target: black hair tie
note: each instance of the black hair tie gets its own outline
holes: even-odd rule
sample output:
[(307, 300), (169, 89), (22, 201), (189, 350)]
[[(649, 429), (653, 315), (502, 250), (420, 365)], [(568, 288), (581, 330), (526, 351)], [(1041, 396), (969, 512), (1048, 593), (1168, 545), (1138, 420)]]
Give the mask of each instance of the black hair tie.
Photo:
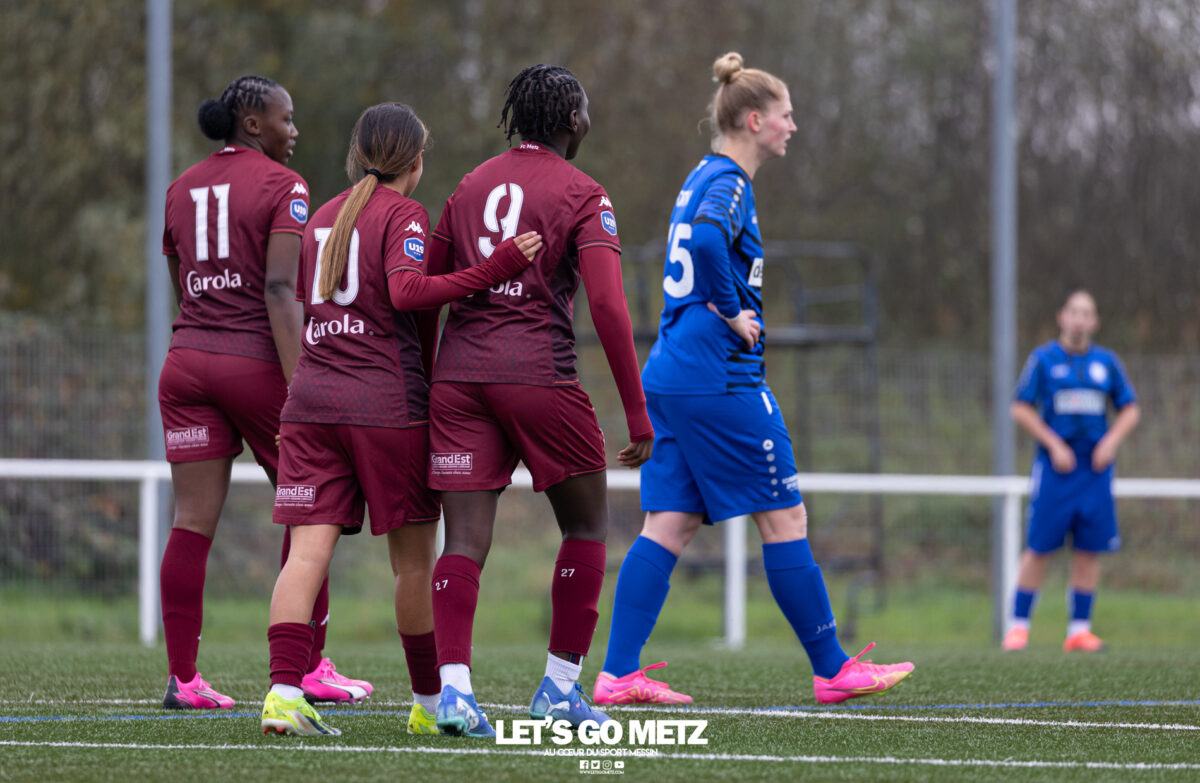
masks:
[(373, 175), (382, 182), (384, 178), (383, 174), (378, 170), (374, 168), (368, 168), (364, 170), (364, 175)]

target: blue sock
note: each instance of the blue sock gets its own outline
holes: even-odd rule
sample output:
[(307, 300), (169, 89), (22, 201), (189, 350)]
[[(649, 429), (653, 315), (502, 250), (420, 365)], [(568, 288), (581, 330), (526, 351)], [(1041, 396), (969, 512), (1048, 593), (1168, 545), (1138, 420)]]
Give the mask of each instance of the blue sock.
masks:
[(603, 670), (616, 677), (621, 677), (640, 669), (640, 653), (654, 628), (670, 587), (669, 578), (678, 558), (668, 550), (650, 539), (639, 535), (622, 563), (617, 582), (609, 641)]
[(1070, 613), (1070, 619), (1086, 621), (1090, 620), (1091, 616), (1094, 597), (1094, 593), (1080, 591), (1073, 587), (1068, 589), (1068, 610)]
[(1014, 617), (1018, 619), (1028, 620), (1031, 616), (1033, 605), (1037, 596), (1037, 590), (1029, 591), (1018, 588), (1015, 593), (1014, 608)]
[(836, 675), (849, 658), (838, 643), (836, 625), (820, 567), (815, 564), (807, 538), (784, 542), (763, 544), (763, 559), (769, 586), (776, 601), (808, 654), (815, 675), (828, 679)]

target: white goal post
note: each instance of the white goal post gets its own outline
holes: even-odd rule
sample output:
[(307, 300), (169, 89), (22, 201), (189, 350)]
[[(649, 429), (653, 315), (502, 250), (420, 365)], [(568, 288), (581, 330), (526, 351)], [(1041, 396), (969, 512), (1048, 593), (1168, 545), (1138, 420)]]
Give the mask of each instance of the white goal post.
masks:
[[(170, 468), (167, 462), (103, 460), (0, 459), (0, 479), (47, 480), (95, 480), (134, 481), (140, 483), (138, 556), (139, 634), (142, 644), (152, 647), (157, 641), (159, 622), (159, 521), (156, 517), (161, 493), (170, 479)], [(1028, 477), (891, 474), (799, 473), (798, 480), (801, 493), (986, 496), (1003, 498), (1003, 570), (1000, 582), (1004, 597), (1010, 595), (1015, 586), (1022, 534), (1022, 500), (1028, 489)], [(725, 545), (724, 633), (726, 646), (737, 649), (745, 643), (746, 569), (746, 516), (722, 522)], [(1119, 497), (1200, 499), (1200, 480), (1117, 478), (1113, 492)], [(231, 480), (238, 483), (267, 484), (267, 479), (260, 466), (250, 463), (234, 463)], [(614, 491), (638, 490), (640, 473), (616, 469), (608, 471), (608, 486)], [(531, 475), (522, 468), (513, 475), (513, 487), (532, 489)]]

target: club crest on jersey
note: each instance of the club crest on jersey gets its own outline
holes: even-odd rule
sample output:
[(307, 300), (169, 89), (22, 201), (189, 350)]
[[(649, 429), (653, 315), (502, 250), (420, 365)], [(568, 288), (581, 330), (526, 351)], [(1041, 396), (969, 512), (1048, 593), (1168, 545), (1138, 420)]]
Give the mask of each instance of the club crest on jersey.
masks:
[(291, 191), (291, 194), (295, 194), (308, 195), (307, 191), (304, 185), (299, 182), (295, 182)]
[(413, 237), (405, 240), (404, 245), (404, 254), (418, 262), (423, 262), (424, 250), (424, 241), (418, 238)]
[(1098, 384), (1102, 384), (1108, 379), (1108, 373), (1107, 368), (1100, 362), (1094, 361), (1090, 363), (1088, 372), (1091, 379)]
[(613, 236), (617, 236), (617, 227), (614, 214), (610, 211), (605, 211), (600, 214), (602, 226), (606, 232)]
[(295, 199), (290, 202), (290, 213), (296, 222), (303, 224), (307, 222), (308, 216), (308, 205), (303, 199)]

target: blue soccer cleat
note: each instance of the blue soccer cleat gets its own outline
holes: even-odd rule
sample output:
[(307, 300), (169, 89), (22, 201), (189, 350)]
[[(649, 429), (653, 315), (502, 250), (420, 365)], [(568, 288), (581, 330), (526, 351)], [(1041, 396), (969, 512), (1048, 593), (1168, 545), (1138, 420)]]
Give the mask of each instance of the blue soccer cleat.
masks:
[(496, 733), (488, 721), (486, 715), (478, 706), (473, 694), (462, 694), (450, 685), (443, 687), (436, 711), (436, 726), (441, 733), (449, 735), (484, 738), (495, 737)]
[(532, 700), (530, 707), (530, 716), (535, 719), (567, 720), (576, 728), (585, 721), (591, 720), (599, 725), (611, 720), (606, 714), (597, 710), (587, 701), (581, 686), (577, 682), (568, 694), (563, 694), (549, 677), (544, 677)]

